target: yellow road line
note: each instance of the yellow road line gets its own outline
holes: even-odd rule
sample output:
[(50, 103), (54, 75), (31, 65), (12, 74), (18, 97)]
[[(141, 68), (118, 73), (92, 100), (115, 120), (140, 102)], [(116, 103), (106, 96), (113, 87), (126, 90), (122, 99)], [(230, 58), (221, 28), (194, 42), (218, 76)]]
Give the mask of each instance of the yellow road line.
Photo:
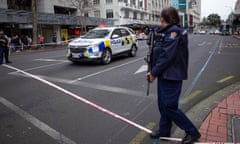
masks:
[[(146, 136), (148, 136), (148, 133), (144, 132), (145, 131), (141, 131), (135, 136), (137, 137), (135, 137), (131, 140), (129, 144), (139, 144), (143, 141)], [(151, 122), (149, 123), (145, 126), (145, 127), (149, 129), (154, 129), (152, 128), (156, 127), (156, 123)]]
[(217, 83), (221, 83), (220, 84), (225, 82), (234, 78), (234, 77), (235, 76), (231, 75), (229, 76), (217, 81)]
[(183, 102), (186, 103), (190, 102), (191, 100), (197, 96), (202, 93), (202, 90), (197, 90), (195, 91), (189, 95), (189, 96), (185, 98)]

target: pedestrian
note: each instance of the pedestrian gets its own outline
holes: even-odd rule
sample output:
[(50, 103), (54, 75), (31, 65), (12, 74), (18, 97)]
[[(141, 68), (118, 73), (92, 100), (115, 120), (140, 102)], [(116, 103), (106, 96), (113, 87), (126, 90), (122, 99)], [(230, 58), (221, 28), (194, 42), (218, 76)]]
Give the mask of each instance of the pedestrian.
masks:
[(0, 65), (3, 64), (3, 56), (5, 53), (5, 57), (6, 63), (10, 63), (7, 58), (6, 55), (6, 50), (8, 46), (8, 40), (4, 33), (4, 30), (2, 29), (0, 29)]
[(57, 44), (57, 38), (55, 33), (52, 38), (52, 39), (53, 44), (51, 44), (55, 47)]
[(25, 48), (27, 48), (28, 44), (28, 40), (26, 35), (22, 35), (21, 38), (22, 50)]
[(29, 35), (25, 36), (27, 37), (27, 41), (28, 49), (30, 49), (32, 44), (32, 39)]
[(158, 106), (161, 116), (159, 124), (158, 130), (150, 134), (150, 138), (171, 137), (171, 133), (172, 123), (173, 122), (180, 128), (185, 131), (186, 135), (182, 140), (182, 144), (189, 144), (193, 143), (198, 140), (201, 136), (198, 130), (187, 116), (180, 110), (178, 106), (180, 93), (182, 88), (182, 82), (187, 79), (188, 63), (188, 52), (187, 39), (185, 43), (185, 47), (181, 47), (179, 43), (181, 35), (180, 18), (176, 9), (172, 7), (169, 7), (162, 10), (160, 18), (160, 21), (163, 28), (159, 33), (163, 33), (161, 35), (154, 38), (153, 57), (153, 62), (151, 71), (147, 73), (150, 82), (153, 82), (157, 77), (158, 100)]
[(21, 43), (20, 40), (19, 36), (16, 34), (12, 36), (14, 37), (11, 38), (11, 50), (13, 51), (20, 52), (21, 47), (20, 44)]
[(42, 35), (39, 36), (40, 47), (43, 48), (44, 38), (44, 36)]
[(10, 45), (10, 40), (7, 35), (4, 35), (7, 40), (8, 40), (7, 45), (4, 50), (5, 62), (7, 63), (11, 63), (13, 62), (9, 61), (9, 51), (10, 53), (9, 49)]

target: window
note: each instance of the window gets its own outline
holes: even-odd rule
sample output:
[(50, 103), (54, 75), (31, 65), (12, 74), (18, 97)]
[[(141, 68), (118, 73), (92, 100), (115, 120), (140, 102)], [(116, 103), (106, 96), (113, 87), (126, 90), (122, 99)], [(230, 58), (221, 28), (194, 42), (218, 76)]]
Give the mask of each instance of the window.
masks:
[(127, 30), (123, 29), (119, 30), (121, 31), (122, 37), (127, 36), (131, 35), (130, 34)]
[(8, 8), (9, 9), (22, 10), (26, 10), (30, 11), (31, 9), (31, 0), (4, 0), (7, 2)]
[(91, 39), (104, 38), (109, 35), (110, 31), (105, 29), (101, 29), (103, 30), (93, 30), (89, 32), (81, 38), (85, 39)]
[(113, 10), (111, 9), (107, 9), (106, 12), (106, 18), (113, 18)]
[(144, 20), (144, 15), (145, 14), (141, 13), (141, 20)]
[(99, 5), (100, 4), (100, 0), (93, 0), (93, 4), (95, 5)]
[(113, 0), (106, 0), (107, 5), (108, 4), (113, 3)]
[(94, 17), (100, 17), (100, 10), (95, 10), (94, 13)]
[(84, 15), (85, 17), (89, 17), (89, 16), (88, 12), (85, 12)]
[(137, 6), (136, 5), (136, 0), (133, 0), (133, 5)]
[(124, 18), (129, 18), (129, 10), (127, 8), (124, 12)]
[(137, 19), (137, 12), (134, 12), (133, 15), (133, 19)]
[(54, 6), (54, 13), (57, 14), (72, 15), (76, 14), (77, 10), (78, 9), (75, 9), (67, 7)]
[(117, 38), (121, 37), (121, 33), (120, 29), (117, 29), (113, 31), (112, 36), (114, 35), (118, 35), (119, 37)]
[(140, 7), (143, 8), (143, 1), (141, 0), (139, 4)]

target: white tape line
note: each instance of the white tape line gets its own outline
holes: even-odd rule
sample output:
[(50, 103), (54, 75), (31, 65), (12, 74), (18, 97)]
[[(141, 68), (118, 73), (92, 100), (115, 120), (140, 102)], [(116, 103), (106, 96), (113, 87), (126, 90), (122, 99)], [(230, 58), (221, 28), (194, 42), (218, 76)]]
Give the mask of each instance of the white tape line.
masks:
[(177, 138), (165, 137), (160, 137), (161, 140), (166, 140), (173, 141), (177, 141), (181, 142), (183, 140), (181, 138)]
[(28, 76), (32, 77), (32, 78), (50, 86), (70, 96), (74, 98), (83, 102), (88, 105), (113, 117), (114, 117), (119, 120), (135, 127), (148, 133), (152, 133), (152, 131), (140, 125), (125, 118), (104, 108), (79, 96), (73, 93), (58, 86), (54, 84), (39, 77), (29, 73), (21, 70), (17, 68), (4, 64), (3, 65), (3, 66), (13, 70), (15, 70)]
[[(67, 43), (75, 39), (68, 39), (70, 40), (60, 41), (49, 43), (37, 44), (27, 45), (23, 45), (24, 48), (25, 47), (30, 47), (37, 46), (41, 46), (54, 45), (62, 44), (67, 42)], [(19, 46), (20, 47), (22, 47), (23, 46)]]
[(42, 122), (28, 113), (18, 107), (12, 103), (1, 97), (0, 98), (0, 103), (4, 105), (8, 108), (10, 109), (22, 117), (29, 122), (33, 124), (33, 125), (41, 130), (54, 139), (59, 143), (62, 144), (77, 144), (77, 143), (68, 138), (54, 129), (50, 127), (46, 124)]

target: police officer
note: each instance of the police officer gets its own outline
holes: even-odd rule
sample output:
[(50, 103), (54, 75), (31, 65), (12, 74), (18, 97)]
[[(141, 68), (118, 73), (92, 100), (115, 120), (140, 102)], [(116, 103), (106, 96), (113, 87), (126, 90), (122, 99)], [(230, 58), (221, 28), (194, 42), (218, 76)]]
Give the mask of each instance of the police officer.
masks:
[(0, 28), (0, 65), (3, 64), (3, 55), (5, 51), (5, 47), (6, 48), (8, 43), (8, 39), (5, 37), (3, 29)]
[(0, 29), (0, 48), (1, 46), (0, 50), (1, 48), (0, 53), (0, 64), (4, 63), (3, 62), (3, 55), (4, 55), (6, 63), (11, 63), (13, 62), (9, 61), (9, 49), (8, 45), (9, 47), (9, 42), (8, 37), (4, 34), (4, 30), (2, 29)]
[(198, 140), (201, 136), (197, 129), (194, 125), (188, 118), (178, 107), (179, 97), (181, 92), (183, 80), (187, 79), (188, 63), (188, 46), (182, 47), (179, 44), (181, 33), (180, 23), (180, 19), (177, 10), (172, 7), (163, 9), (160, 19), (161, 23), (164, 28), (160, 32), (162, 37), (154, 37), (155, 44), (153, 50), (153, 62), (151, 71), (147, 75), (151, 83), (158, 77), (158, 106), (161, 116), (158, 130), (150, 134), (150, 138), (169, 137), (171, 136), (172, 121), (180, 128), (185, 131), (186, 135), (181, 142), (184, 144), (188, 144), (193, 143)]

